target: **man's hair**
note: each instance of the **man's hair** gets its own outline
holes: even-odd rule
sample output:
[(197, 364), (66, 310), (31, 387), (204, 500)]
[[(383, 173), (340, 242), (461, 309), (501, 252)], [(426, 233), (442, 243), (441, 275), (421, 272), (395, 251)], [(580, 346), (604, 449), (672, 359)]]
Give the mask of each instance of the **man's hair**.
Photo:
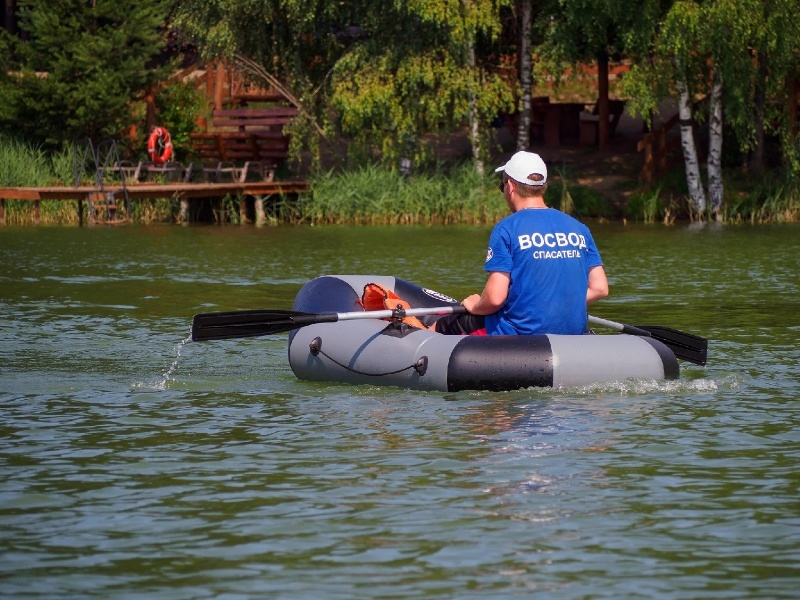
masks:
[[(513, 180), (516, 186), (518, 195), (526, 198), (539, 196), (544, 197), (547, 187), (547, 183), (539, 185), (530, 185), (521, 183), (515, 180)], [(528, 177), (534, 181), (540, 181), (544, 179), (542, 175), (535, 172)], [(506, 175), (505, 180), (509, 179)]]

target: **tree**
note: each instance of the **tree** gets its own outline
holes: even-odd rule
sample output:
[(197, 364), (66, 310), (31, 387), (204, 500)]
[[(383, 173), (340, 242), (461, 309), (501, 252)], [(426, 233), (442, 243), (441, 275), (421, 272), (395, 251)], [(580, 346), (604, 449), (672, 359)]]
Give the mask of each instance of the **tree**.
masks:
[(554, 73), (563, 73), (565, 63), (596, 62), (598, 75), (598, 142), (601, 150), (606, 148), (609, 135), (609, 110), (608, 95), (609, 91), (608, 68), (610, 58), (614, 56), (628, 56), (638, 54), (649, 40), (653, 22), (658, 20), (662, 10), (661, 0), (643, 0), (634, 7), (629, 0), (560, 0), (548, 2), (539, 23), (543, 44), (539, 47), (542, 57), (541, 68)]
[(519, 55), (521, 96), (521, 106), (517, 136), (517, 150), (527, 150), (530, 144), (530, 131), (532, 116), (533, 64), (531, 50), (531, 38), (533, 11), (533, 0), (521, 0), (519, 6), (520, 16)]
[[(53, 146), (66, 140), (116, 138), (131, 122), (131, 103), (160, 77), (152, 62), (164, 47), (162, 28), (166, 18), (163, 3), (157, 0), (101, 0), (83, 1), (19, 0), (19, 27), (27, 34), (25, 39), (16, 38), (13, 42), (13, 69), (19, 73), (7, 85), (14, 85), (17, 100), (0, 118), (0, 127), (33, 142)], [(0, 95), (10, 93), (0, 89)]]
[(238, 52), (262, 65), (265, 70), (282, 80), (305, 105), (313, 108), (329, 130), (351, 138), (354, 146), (364, 150), (376, 149), (384, 162), (396, 162), (402, 155), (420, 164), (430, 152), (424, 136), (468, 124), (477, 168), (485, 151), (485, 125), (512, 102), (511, 89), (483, 59), (483, 51), (499, 33), (499, 9), (511, 0), (409, 0), (405, 1), (363, 0), (344, 3), (307, 0), (255, 0), (246, 3), (192, 0), (175, 4), (177, 22), (200, 43), (207, 56), (232, 56)]
[(473, 154), (479, 171), (486, 146), (484, 142), (486, 126), (498, 113), (508, 111), (512, 105), (511, 87), (481, 58), (483, 49), (499, 34), (499, 7), (504, 3), (493, 0), (466, 2), (459, 0), (419, 0), (395, 6), (381, 26), (371, 25), (363, 41), (351, 49), (335, 66), (332, 83), (332, 102), (341, 112), (343, 131), (366, 144), (382, 140), (382, 154), (393, 157), (404, 142), (412, 144), (416, 162), (424, 161), (426, 150), (422, 134), (452, 131), (462, 123), (469, 123)]
[[(707, 0), (703, 2), (680, 0), (675, 2), (653, 30), (652, 54), (650, 61), (639, 61), (622, 83), (632, 100), (629, 107), (632, 113), (650, 114), (661, 100), (677, 93), (686, 176), (693, 210), (702, 220), (709, 208), (714, 218), (720, 219), (723, 208), (722, 150), (723, 146), (723, 118), (742, 149), (751, 152), (750, 168), (753, 173), (761, 173), (764, 159), (764, 132), (768, 131), (783, 140), (784, 160), (797, 172), (796, 133), (792, 133), (791, 118), (786, 107), (790, 105), (786, 81), (797, 73), (800, 29), (793, 15), (794, 0)], [(708, 191), (711, 206), (707, 207), (697, 151), (693, 136), (693, 123), (707, 119), (709, 124)], [(708, 98), (708, 115), (694, 109), (696, 99)]]

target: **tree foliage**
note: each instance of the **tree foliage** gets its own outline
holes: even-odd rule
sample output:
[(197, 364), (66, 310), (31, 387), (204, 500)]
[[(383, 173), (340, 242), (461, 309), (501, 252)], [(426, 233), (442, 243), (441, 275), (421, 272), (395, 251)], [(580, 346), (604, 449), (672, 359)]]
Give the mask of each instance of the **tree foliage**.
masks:
[(142, 95), (146, 87), (159, 79), (151, 60), (164, 48), (162, 29), (166, 19), (162, 4), (157, 0), (95, 0), (89, 2), (74, 0), (19, 0), (19, 26), (28, 36), (10, 39), (9, 67), (15, 74), (0, 82), (0, 97), (16, 99), (0, 117), (0, 128), (34, 142), (56, 147), (64, 140), (117, 137), (130, 123), (130, 106), (133, 99)]
[[(669, 10), (655, 22), (651, 34), (650, 54), (637, 59), (630, 74), (625, 77), (623, 87), (630, 99), (629, 108), (633, 113), (648, 116), (665, 99), (675, 97), (677, 77), (685, 79), (691, 97), (704, 98), (710, 91), (715, 74), (723, 82), (722, 101), (725, 121), (741, 149), (758, 154), (763, 148), (763, 131), (783, 139), (784, 158), (792, 162), (797, 143), (788, 127), (787, 78), (800, 76), (800, 22), (796, 19), (797, 0), (678, 0), (670, 5)], [(701, 112), (697, 118), (705, 119)]]
[[(447, 133), (468, 124), (476, 160), (487, 150), (488, 123), (500, 113), (515, 111), (521, 85), (499, 76), (499, 43), (505, 17), (522, 7), (517, 0), (152, 0), (18, 0), (21, 38), (0, 33), (0, 100), (7, 109), (0, 115), (0, 128), (36, 142), (56, 145), (66, 139), (118, 137), (131, 121), (131, 105), (150, 86), (164, 79), (155, 60), (164, 47), (167, 25), (197, 44), (205, 57), (245, 57), (282, 81), (330, 135), (344, 135), (364, 155), (393, 163), (403, 156), (421, 164), (429, 154), (429, 134)], [(786, 79), (800, 76), (800, 20), (796, 18), (797, 0), (644, 0), (633, 5), (629, 0), (524, 0), (533, 11), (533, 52), (538, 58), (537, 75), (561, 73), (564, 66), (611, 56), (631, 58), (635, 66), (624, 80), (629, 112), (648, 115), (666, 99), (675, 99), (680, 79), (692, 99), (707, 95), (714, 81), (720, 86), (724, 120), (737, 146), (752, 152), (757, 164), (766, 134), (781, 138), (784, 158), (799, 171), (797, 138), (789, 126)], [(314, 129), (300, 127), (292, 139), (308, 142)]]
[(554, 0), (546, 4), (539, 21), (539, 36), (542, 40), (539, 52), (541, 59), (538, 64), (537, 76), (559, 76), (568, 65), (596, 63), (598, 76), (597, 105), (599, 117), (599, 142), (601, 150), (606, 147), (609, 133), (608, 78), (609, 59), (633, 56), (643, 53), (651, 34), (652, 26), (662, 11), (662, 0), (641, 0), (633, 11), (629, 0)]
[(255, 61), (285, 82), (306, 106), (312, 107), (329, 132), (340, 133), (351, 138), (359, 149), (377, 151), (385, 161), (393, 161), (402, 154), (419, 162), (424, 160), (426, 147), (421, 134), (449, 130), (463, 124), (475, 110), (482, 123), (488, 123), (501, 109), (509, 107), (512, 99), (510, 86), (495, 74), (491, 65), (472, 57), (499, 35), (499, 10), (509, 0), (393, 0), (361, 0), (347, 3), (305, 0), (254, 0), (244, 3), (227, 0), (176, 2), (176, 21), (198, 40), (209, 56), (231, 56), (238, 52)]

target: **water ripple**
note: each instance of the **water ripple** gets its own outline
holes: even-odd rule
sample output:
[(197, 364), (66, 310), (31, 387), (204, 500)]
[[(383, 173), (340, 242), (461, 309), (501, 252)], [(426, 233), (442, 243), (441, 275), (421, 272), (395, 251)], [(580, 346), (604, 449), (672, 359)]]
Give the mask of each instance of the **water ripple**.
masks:
[[(285, 336), (189, 344), (190, 315), (201, 310), (289, 306), (300, 283), (329, 269), (417, 273), (434, 287), (461, 297), (480, 284), (485, 275), (429, 263), (444, 234), (438, 230), (287, 229), (187, 228), (53, 231), (48, 252), (37, 241), (38, 230), (4, 230), (0, 248), (8, 272), (1, 277), (0, 386), (0, 596), (5, 598), (102, 597), (125, 598), (343, 598), (433, 597), (684, 598), (794, 597), (799, 557), (800, 353), (797, 346), (797, 259), (787, 251), (797, 231), (772, 231), (765, 237), (729, 229), (706, 236), (678, 229), (597, 228), (614, 280), (614, 299), (602, 307), (604, 317), (635, 323), (657, 322), (710, 338), (708, 367), (685, 365), (677, 381), (628, 380), (578, 388), (446, 393), (296, 381), (288, 367)], [(446, 230), (455, 262), (469, 265), (489, 230)], [(376, 245), (389, 243), (402, 257), (373, 256)], [(727, 274), (706, 260), (725, 254)], [(330, 252), (320, 257), (319, 248), (350, 248), (354, 255)], [(742, 276), (758, 284), (742, 290)]]

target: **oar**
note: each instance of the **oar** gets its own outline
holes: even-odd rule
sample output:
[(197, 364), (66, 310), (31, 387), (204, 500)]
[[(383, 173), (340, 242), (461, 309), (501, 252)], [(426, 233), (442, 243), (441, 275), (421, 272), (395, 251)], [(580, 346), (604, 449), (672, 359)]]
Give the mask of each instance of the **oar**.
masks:
[(317, 314), (283, 310), (254, 310), (195, 314), (192, 326), (192, 341), (199, 341), (227, 339), (275, 334), (288, 331), (312, 324), (362, 319), (401, 319), (406, 316), (444, 315), (465, 313), (466, 309), (461, 305), (428, 308), (400, 309), (391, 309), (376, 311), (363, 311), (339, 313), (323, 313)]
[(589, 323), (607, 327), (623, 333), (646, 337), (651, 337), (663, 343), (670, 348), (677, 358), (700, 365), (705, 365), (707, 360), (707, 350), (708, 340), (702, 337), (661, 326), (632, 326), (592, 316), (588, 316)]
[[(362, 311), (339, 313), (310, 313), (282, 310), (257, 310), (221, 312), (198, 314), (194, 316), (192, 328), (192, 340), (199, 341), (240, 338), (281, 333), (312, 324), (363, 319), (401, 319), (405, 316), (445, 315), (466, 313), (466, 309), (461, 305), (420, 308), (401, 310)], [(636, 327), (595, 317), (589, 315), (589, 322), (616, 330), (623, 333), (654, 338), (668, 346), (678, 358), (700, 365), (705, 365), (707, 357), (707, 339), (665, 327), (655, 326), (642, 326)]]

